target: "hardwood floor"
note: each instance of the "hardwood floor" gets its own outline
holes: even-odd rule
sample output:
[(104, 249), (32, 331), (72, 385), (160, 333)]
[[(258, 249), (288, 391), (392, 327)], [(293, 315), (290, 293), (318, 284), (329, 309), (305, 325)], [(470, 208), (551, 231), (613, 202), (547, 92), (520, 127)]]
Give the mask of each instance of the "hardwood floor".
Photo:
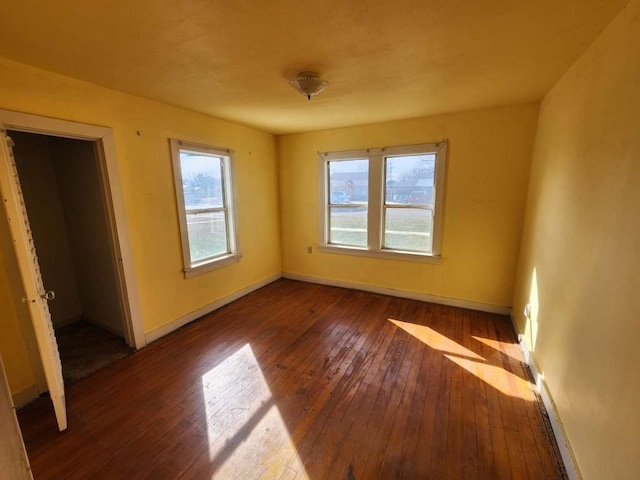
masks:
[(550, 438), (539, 401), (529, 381), (508, 317), (372, 294), (281, 279), (148, 346), (68, 388), (69, 430), (57, 432), (50, 402), (44, 398), (18, 412), (35, 479), (195, 479), (218, 478), (243, 479), (489, 479), (498, 478), (531, 479), (564, 478), (556, 446)]

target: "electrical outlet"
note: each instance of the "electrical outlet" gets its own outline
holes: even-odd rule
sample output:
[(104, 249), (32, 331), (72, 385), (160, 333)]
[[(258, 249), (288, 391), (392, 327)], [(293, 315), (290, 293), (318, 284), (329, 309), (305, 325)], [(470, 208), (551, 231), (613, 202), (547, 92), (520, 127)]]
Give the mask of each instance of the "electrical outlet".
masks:
[(308, 246), (307, 249), (307, 253), (311, 254), (313, 251), (313, 250), (312, 246)]

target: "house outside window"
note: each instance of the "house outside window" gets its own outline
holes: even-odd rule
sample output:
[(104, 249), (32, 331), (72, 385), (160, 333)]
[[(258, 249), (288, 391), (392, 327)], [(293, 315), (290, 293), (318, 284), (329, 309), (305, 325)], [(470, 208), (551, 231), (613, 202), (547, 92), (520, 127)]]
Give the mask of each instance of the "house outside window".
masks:
[(233, 180), (233, 163), (234, 151), (226, 149), (170, 139), (180, 227), (182, 242), (182, 248), (185, 277), (190, 277), (240, 260), (240, 255), (236, 225), (236, 205)]
[(319, 250), (325, 252), (393, 258), (416, 261), (433, 261), (439, 259), (442, 222), (442, 208), (447, 142), (429, 144), (376, 148), (363, 150), (320, 153), (319, 158), (321, 184), (320, 189), (321, 221)]

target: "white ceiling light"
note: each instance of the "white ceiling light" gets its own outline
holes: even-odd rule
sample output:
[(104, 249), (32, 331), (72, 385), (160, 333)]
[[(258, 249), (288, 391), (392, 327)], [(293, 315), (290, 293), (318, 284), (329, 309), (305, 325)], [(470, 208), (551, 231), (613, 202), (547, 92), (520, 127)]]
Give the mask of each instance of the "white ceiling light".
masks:
[(322, 91), (328, 84), (328, 82), (320, 77), (318, 73), (314, 72), (306, 71), (297, 74), (295, 78), (290, 81), (290, 85), (310, 100), (311, 97), (316, 95)]

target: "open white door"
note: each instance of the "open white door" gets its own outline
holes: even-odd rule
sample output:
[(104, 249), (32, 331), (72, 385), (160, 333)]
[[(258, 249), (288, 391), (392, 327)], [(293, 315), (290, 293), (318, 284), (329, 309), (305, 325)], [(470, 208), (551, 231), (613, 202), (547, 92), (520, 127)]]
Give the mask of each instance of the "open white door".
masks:
[(19, 267), (26, 296), (24, 300), (28, 305), (50, 395), (52, 400), (59, 429), (61, 431), (67, 429), (67, 420), (61, 362), (47, 301), (53, 298), (52, 292), (46, 292), (44, 288), (28, 218), (12, 150), (13, 143), (4, 130), (0, 130), (0, 188)]

